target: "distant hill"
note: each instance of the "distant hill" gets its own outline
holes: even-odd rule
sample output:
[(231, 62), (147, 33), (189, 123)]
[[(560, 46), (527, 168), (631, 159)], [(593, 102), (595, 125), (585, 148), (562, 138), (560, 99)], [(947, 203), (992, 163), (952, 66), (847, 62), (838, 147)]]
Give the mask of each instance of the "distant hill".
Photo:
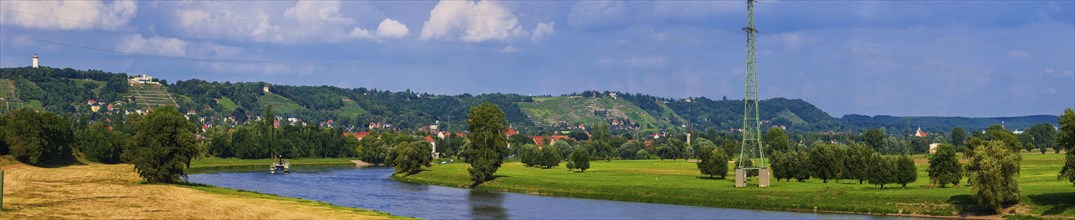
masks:
[[(411, 130), (434, 124), (442, 130), (466, 130), (465, 119), (470, 106), (487, 101), (502, 107), (511, 126), (533, 133), (575, 129), (579, 123), (589, 127), (599, 123), (609, 125), (617, 132), (630, 131), (647, 133), (680, 132), (689, 129), (727, 131), (742, 127), (742, 100), (713, 100), (705, 97), (677, 99), (607, 91), (587, 91), (559, 96), (526, 96), (514, 94), (452, 95), (438, 95), (405, 91), (392, 92), (383, 90), (362, 88), (347, 89), (327, 86), (297, 86), (273, 85), (262, 82), (210, 82), (196, 79), (170, 83), (160, 79), (161, 85), (128, 84), (126, 74), (89, 70), (20, 67), (0, 69), (0, 94), (5, 108), (28, 108), (65, 113), (85, 113), (96, 119), (98, 113), (89, 112), (88, 99), (115, 105), (119, 111), (166, 105), (178, 105), (181, 111), (195, 110), (197, 116), (207, 119), (208, 123), (223, 123), (224, 118), (232, 117), (243, 122), (250, 116), (258, 116), (270, 105), (279, 116), (286, 118), (294, 117), (308, 122), (321, 123), (332, 120), (334, 126), (355, 130), (366, 130), (370, 124), (392, 126), (383, 128)], [(946, 132), (957, 126), (976, 131), (1003, 122), (1008, 129), (1025, 129), (1036, 123), (1056, 123), (1057, 116), (1044, 115), (995, 118), (872, 116), (851, 115), (835, 118), (810, 103), (800, 99), (774, 98), (758, 102), (763, 126), (784, 126), (791, 132), (837, 131), (860, 132), (868, 128), (885, 127), (889, 132), (907, 133), (920, 127), (929, 132)]]
[(859, 127), (884, 127), (894, 130), (904, 131), (908, 132), (920, 128), (924, 130), (933, 132), (948, 131), (955, 127), (961, 127), (968, 130), (983, 130), (991, 125), (998, 124), (1003, 124), (1007, 129), (1014, 130), (1024, 130), (1036, 124), (1043, 123), (1051, 123), (1057, 126), (1058, 116), (1046, 115), (1039, 115), (1011, 117), (972, 118), (964, 117), (903, 117), (880, 115), (882, 116), (869, 116), (852, 114), (843, 116), (842, 120), (849, 125)]

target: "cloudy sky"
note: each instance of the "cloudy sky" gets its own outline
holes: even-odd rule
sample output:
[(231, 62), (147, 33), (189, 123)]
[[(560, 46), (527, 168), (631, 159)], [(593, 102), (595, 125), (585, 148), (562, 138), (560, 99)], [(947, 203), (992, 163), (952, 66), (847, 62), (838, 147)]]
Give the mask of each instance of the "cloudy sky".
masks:
[[(277, 84), (359, 87), (447, 94), (473, 93), (562, 94), (586, 90), (609, 90), (672, 97), (743, 97), (745, 39), (746, 5), (744, 1), (273, 1), (34, 1), (0, 0), (0, 67), (29, 66), (33, 53), (40, 54), (42, 65), (152, 75), (172, 81), (195, 78), (216, 81), (264, 81)], [(836, 116), (847, 114), (914, 116), (967, 116), (982, 117), (1061, 113), (1063, 108), (1075, 106), (1075, 1), (763, 1), (756, 4), (760, 97), (801, 98)]]

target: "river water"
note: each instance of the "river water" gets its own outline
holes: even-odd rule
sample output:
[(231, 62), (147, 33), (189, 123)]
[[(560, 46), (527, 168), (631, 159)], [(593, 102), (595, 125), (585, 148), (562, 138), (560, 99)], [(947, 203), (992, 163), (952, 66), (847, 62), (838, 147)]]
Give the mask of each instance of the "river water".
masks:
[(393, 169), (383, 167), (361, 168), (338, 168), (293, 168), (293, 172), (288, 174), (270, 174), (266, 171), (223, 172), (189, 175), (190, 182), (326, 202), (336, 205), (383, 211), (391, 214), (429, 219), (898, 219), (893, 217), (858, 215), (823, 214), (736, 209), (613, 201), (559, 197), (547, 197), (513, 193), (493, 192), (429, 185), (398, 182), (390, 179)]

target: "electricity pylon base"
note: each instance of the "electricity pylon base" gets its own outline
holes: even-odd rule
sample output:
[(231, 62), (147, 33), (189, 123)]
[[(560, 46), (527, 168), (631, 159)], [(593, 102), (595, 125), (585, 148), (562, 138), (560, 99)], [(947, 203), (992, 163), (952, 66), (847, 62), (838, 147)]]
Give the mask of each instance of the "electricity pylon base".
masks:
[(769, 170), (766, 168), (760, 168), (759, 171), (759, 187), (768, 187), (770, 184), (770, 179)]
[(735, 187), (738, 188), (746, 187), (746, 170), (737, 168), (735, 170)]

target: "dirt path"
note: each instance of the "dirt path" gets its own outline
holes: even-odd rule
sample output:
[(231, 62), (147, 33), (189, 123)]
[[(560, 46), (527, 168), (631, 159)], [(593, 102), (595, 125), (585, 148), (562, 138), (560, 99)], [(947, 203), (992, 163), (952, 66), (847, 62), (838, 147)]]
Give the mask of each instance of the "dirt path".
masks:
[(106, 165), (98, 164), (69, 166), (60, 168), (41, 168), (18, 164), (4, 166), (3, 210), (0, 215), (4, 219), (20, 218), (111, 219), (117, 218), (128, 219), (384, 219), (391, 218), (384, 214), (363, 210), (338, 207), (307, 201), (296, 201), (276, 199), (250, 193), (217, 193), (171, 185), (142, 184), (130, 165)]

